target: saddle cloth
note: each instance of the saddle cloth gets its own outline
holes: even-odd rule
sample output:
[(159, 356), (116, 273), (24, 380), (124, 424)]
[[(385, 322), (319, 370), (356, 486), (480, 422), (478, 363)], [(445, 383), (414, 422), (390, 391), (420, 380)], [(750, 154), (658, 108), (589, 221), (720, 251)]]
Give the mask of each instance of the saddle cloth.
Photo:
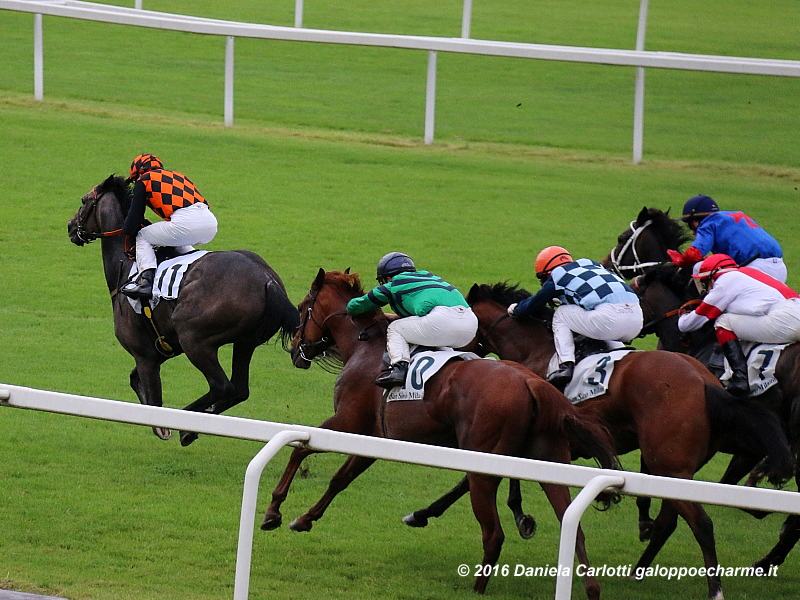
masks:
[[(197, 250), (162, 262), (158, 266), (154, 277), (153, 294), (149, 304), (153, 310), (161, 299), (177, 299), (183, 277), (191, 264), (210, 252), (205, 250)], [(141, 314), (142, 310), (141, 301), (137, 299), (127, 298), (131, 305), (137, 313)], [(138, 273), (135, 262), (131, 271), (130, 279), (134, 279)]]
[[(760, 395), (770, 388), (778, 383), (775, 374), (775, 369), (782, 350), (789, 344), (782, 344), (776, 345), (768, 344), (742, 343), (743, 349), (747, 358), (749, 384), (751, 397)], [(724, 384), (732, 377), (732, 371), (726, 359), (724, 363), (725, 370), (720, 379)]]
[(419, 400), (423, 399), (425, 382), (453, 359), (468, 360), (481, 359), (476, 353), (457, 351), (450, 348), (444, 348), (436, 350), (426, 350), (415, 352), (412, 356), (404, 386), (397, 386), (388, 391), (386, 395), (386, 402), (399, 401)]
[[(571, 382), (566, 386), (565, 394), (574, 404), (606, 393), (608, 383), (612, 375), (616, 362), (635, 350), (631, 348), (622, 348), (613, 351), (591, 355), (583, 359), (576, 365)], [(558, 358), (555, 354), (551, 362), (550, 373), (558, 367)]]

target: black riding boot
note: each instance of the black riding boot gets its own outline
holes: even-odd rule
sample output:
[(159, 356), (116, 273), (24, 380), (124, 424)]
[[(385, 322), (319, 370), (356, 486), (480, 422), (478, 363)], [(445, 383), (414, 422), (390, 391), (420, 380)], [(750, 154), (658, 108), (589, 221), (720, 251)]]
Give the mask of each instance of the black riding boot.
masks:
[(726, 342), (722, 345), (723, 352), (732, 371), (732, 375), (725, 388), (732, 394), (736, 396), (748, 396), (750, 391), (747, 371), (748, 371), (746, 359), (740, 343), (738, 339), (733, 339)]
[(378, 386), (388, 389), (398, 386), (402, 386), (405, 382), (406, 376), (408, 371), (409, 363), (405, 361), (400, 361), (391, 366), (391, 368), (382, 372), (377, 378), (375, 382)]
[(124, 294), (135, 299), (148, 299), (152, 297), (152, 291), (155, 273), (155, 269), (147, 269), (142, 272), (137, 279), (136, 283), (130, 282), (124, 285), (120, 291)]
[(558, 365), (560, 367), (550, 375), (547, 379), (548, 382), (563, 392), (568, 383), (570, 382), (573, 376), (575, 364), (573, 361), (567, 361)]

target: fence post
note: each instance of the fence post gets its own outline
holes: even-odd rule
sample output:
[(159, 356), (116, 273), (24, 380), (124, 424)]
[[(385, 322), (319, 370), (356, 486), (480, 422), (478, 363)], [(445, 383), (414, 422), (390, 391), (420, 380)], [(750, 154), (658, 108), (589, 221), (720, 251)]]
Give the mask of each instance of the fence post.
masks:
[(277, 433), (251, 461), (246, 471), (241, 511), (234, 590), (234, 600), (247, 600), (249, 594), (254, 526), (254, 517), (256, 510), (259, 482), (265, 466), (278, 452), (283, 447), (293, 442), (309, 440), (310, 434), (306, 432), (287, 430)]
[(472, 0), (464, 0), (462, 18), (462, 30), (461, 37), (465, 39), (469, 39), (470, 37), (471, 22), (472, 6)]
[(425, 122), (424, 131), (424, 143), (428, 145), (433, 144), (434, 134), (435, 110), (436, 84), (437, 56), (437, 51), (430, 51), (428, 55), (426, 94)]
[(571, 587), (577, 531), (581, 516), (588, 507), (595, 499), (600, 492), (609, 487), (622, 487), (626, 481), (623, 476), (602, 475), (593, 478), (587, 483), (570, 504), (563, 515), (558, 560), (558, 572), (556, 584), (555, 600), (569, 600), (571, 596)]
[(298, 28), (302, 28), (303, 18), (304, 5), (303, 0), (295, 0), (295, 10), (294, 27)]
[[(634, 164), (638, 164), (642, 161), (643, 147), (644, 92), (644, 87), (645, 71), (644, 67), (636, 67), (636, 74), (634, 108), (634, 119), (633, 160)], [(647, 19), (648, 4), (648, 0), (641, 0), (637, 34), (636, 51), (644, 51)]]
[(34, 16), (34, 95), (36, 101), (43, 101), (43, 37), (42, 14), (37, 12)]
[(227, 36), (226, 40), (225, 63), (224, 90), (224, 127), (231, 127), (233, 123), (234, 87), (234, 36)]

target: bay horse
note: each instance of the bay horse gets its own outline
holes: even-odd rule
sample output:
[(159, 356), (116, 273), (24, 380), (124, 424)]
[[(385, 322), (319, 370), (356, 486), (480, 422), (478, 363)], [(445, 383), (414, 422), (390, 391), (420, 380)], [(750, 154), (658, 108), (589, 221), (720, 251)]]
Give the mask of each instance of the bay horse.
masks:
[[(644, 333), (653, 333), (658, 337), (660, 346), (667, 350), (689, 354), (703, 361), (711, 360), (716, 342), (713, 327), (709, 326), (687, 335), (678, 330), (677, 321), (681, 307), (696, 300), (698, 294), (686, 271), (671, 265), (667, 265), (651, 270), (635, 279), (632, 287), (642, 299), (642, 305), (647, 323)], [(800, 343), (795, 343), (787, 346), (781, 353), (775, 367), (776, 384), (757, 397), (758, 401), (777, 415), (787, 430), (791, 448), (796, 460), (800, 445)], [(788, 515), (780, 531), (779, 540), (774, 548), (752, 566), (767, 567), (782, 564), (788, 554), (800, 539), (800, 515)], [(722, 483), (736, 483), (749, 472), (748, 484), (755, 484), (761, 475), (762, 468), (752, 456), (734, 456), (722, 478)], [(795, 482), (800, 484), (800, 466), (796, 461)], [(748, 511), (757, 517), (762, 518), (766, 513), (757, 511)]]
[[(621, 455), (639, 448), (644, 469), (649, 474), (690, 479), (720, 449), (733, 446), (739, 451), (756, 457), (771, 456), (770, 478), (781, 483), (791, 472), (791, 460), (785, 436), (775, 415), (762, 409), (755, 403), (738, 401), (722, 388), (720, 382), (697, 360), (689, 356), (663, 351), (637, 351), (627, 355), (617, 363), (608, 381), (608, 390), (604, 395), (585, 400), (575, 406), (580, 413), (596, 415), (607, 425), (615, 439), (617, 452)], [(517, 320), (507, 315), (508, 306), (530, 296), (525, 290), (503, 283), (492, 285), (473, 285), (466, 299), (479, 319), (478, 345), (483, 349), (478, 353), (493, 353), (501, 358), (518, 362), (540, 375), (545, 375), (555, 349), (551, 330), (547, 327), (548, 313), (541, 319)], [(700, 504), (685, 501), (663, 500), (659, 514), (653, 523), (649, 543), (636, 565), (636, 569), (648, 567), (675, 529), (679, 514), (687, 522), (701, 549), (706, 569), (715, 566), (717, 559), (712, 521)], [(709, 598), (722, 598), (721, 581), (717, 573), (707, 576)]]
[(601, 262), (604, 267), (616, 273), (627, 280), (644, 273), (647, 269), (660, 265), (669, 260), (667, 249), (679, 250), (681, 246), (693, 239), (691, 233), (678, 221), (670, 217), (669, 210), (665, 212), (658, 209), (643, 207), (634, 221), (630, 223), (629, 227), (618, 236), (617, 244)]
[[(365, 293), (357, 274), (320, 269), (299, 308), (302, 323), (290, 346), (294, 366), (306, 369), (325, 352), (336, 351), (343, 365), (334, 387), (334, 415), (322, 423), (321, 427), (337, 431), (565, 463), (570, 463), (574, 444), (606, 468), (619, 468), (607, 430), (593, 415), (581, 415), (559, 390), (515, 362), (477, 359), (451, 361), (426, 382), (423, 400), (383, 402), (383, 390), (373, 383), (381, 369), (386, 342), (387, 317), (381, 309), (351, 317), (345, 312), (348, 301)], [(483, 544), (482, 565), (496, 565), (504, 539), (495, 501), (500, 477), (471, 473), (467, 475), (473, 512), (481, 527)], [(373, 457), (349, 456), (330, 482), (327, 491), (315, 505), (288, 526), (295, 531), (309, 531), (337, 494), (376, 461)], [(280, 509), (299, 466), (315, 450), (296, 447), (275, 490), (261, 526), (265, 531), (280, 527), (282, 520)], [(541, 484), (560, 521), (571, 500), (569, 490), (563, 485)], [(583, 581), (589, 598), (599, 598), (599, 584), (593, 576), (586, 576)], [(482, 593), (486, 588), (491, 570), (482, 568), (474, 583), (474, 591)], [(588, 564), (583, 533), (579, 530), (575, 551), (581, 564)]]
[[(603, 261), (604, 265), (614, 269), (625, 278), (636, 277), (634, 288), (640, 296), (646, 323), (642, 334), (655, 333), (659, 340), (659, 347), (667, 350), (691, 354), (708, 365), (712, 358), (716, 340), (711, 326), (689, 334), (682, 334), (677, 327), (679, 309), (687, 302), (697, 302), (699, 297), (696, 287), (690, 283), (690, 270), (676, 268), (669, 259), (666, 249), (678, 249), (693, 238), (679, 220), (670, 218), (668, 211), (644, 207), (628, 229), (619, 235), (617, 244)], [(777, 414), (788, 431), (792, 451), (796, 460), (800, 445), (800, 344), (792, 344), (783, 351), (776, 366), (775, 374), (779, 384), (759, 396), (759, 401)], [(767, 567), (781, 564), (791, 549), (800, 539), (800, 515), (789, 515), (782, 526), (776, 546), (754, 565)], [(720, 482), (737, 483), (754, 465), (753, 457), (734, 455)], [(640, 520), (648, 518), (649, 498), (640, 498)], [(759, 465), (749, 476), (748, 484), (754, 483), (764, 472)], [(758, 517), (763, 517), (765, 513), (748, 511)]]
[[(142, 314), (136, 312), (127, 297), (118, 291), (127, 280), (134, 261), (126, 255), (122, 228), (130, 203), (129, 190), (124, 178), (111, 175), (82, 198), (82, 205), (68, 223), (68, 236), (75, 245), (82, 246), (100, 238), (103, 267), (112, 305), (115, 335), (122, 346), (136, 360), (130, 375), (130, 385), (142, 404), (162, 406), (161, 365), (171, 357), (184, 353), (208, 381), (210, 391), (184, 408), (188, 410), (218, 414), (246, 400), (249, 395), (249, 367), (255, 349), (279, 332), (285, 350), (299, 323), (299, 317), (277, 273), (257, 254), (244, 250), (209, 252), (190, 265), (182, 281), (177, 300), (161, 300), (152, 312), (152, 323)], [(232, 371), (229, 379), (219, 362), (218, 349), (225, 344), (233, 344)], [(198, 437), (195, 432), (180, 432), (181, 445), (188, 445)], [(154, 433), (163, 440), (171, 437), (170, 429), (154, 427)]]

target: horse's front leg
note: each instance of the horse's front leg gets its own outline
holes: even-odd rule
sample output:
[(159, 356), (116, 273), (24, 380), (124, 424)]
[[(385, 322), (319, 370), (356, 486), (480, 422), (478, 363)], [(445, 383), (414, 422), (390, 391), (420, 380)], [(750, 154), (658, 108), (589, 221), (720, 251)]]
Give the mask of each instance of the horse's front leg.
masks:
[(272, 500), (266, 512), (260, 528), (266, 531), (278, 528), (282, 523), (282, 516), (280, 510), (281, 505), (285, 500), (292, 482), (303, 460), (316, 451), (308, 448), (298, 447), (293, 450), (286, 468), (279, 482), (275, 488), (272, 495)]
[(293, 531), (308, 531), (312, 528), (313, 522), (321, 518), (324, 512), (337, 494), (347, 488), (349, 484), (375, 462), (375, 458), (350, 455), (331, 480), (328, 488), (320, 500), (307, 512), (293, 521), (289, 526)]
[[(216, 404), (222, 406), (228, 398), (233, 397), (235, 392), (233, 384), (228, 378), (218, 359), (218, 348), (196, 344), (186, 344), (181, 340), (182, 347), (186, 348), (185, 353), (194, 366), (204, 374), (209, 386), (209, 391), (198, 399), (188, 405), (183, 410), (214, 413)], [(187, 446), (199, 438), (196, 432), (181, 431), (180, 436), (181, 446)]]
[[(142, 361), (137, 361), (136, 367), (130, 372), (130, 386), (136, 394), (140, 402), (145, 405), (162, 406), (163, 401), (161, 380), (160, 375), (160, 365), (158, 362)], [(169, 428), (159, 427), (153, 427), (152, 429), (155, 435), (163, 440), (170, 440), (172, 433)]]

